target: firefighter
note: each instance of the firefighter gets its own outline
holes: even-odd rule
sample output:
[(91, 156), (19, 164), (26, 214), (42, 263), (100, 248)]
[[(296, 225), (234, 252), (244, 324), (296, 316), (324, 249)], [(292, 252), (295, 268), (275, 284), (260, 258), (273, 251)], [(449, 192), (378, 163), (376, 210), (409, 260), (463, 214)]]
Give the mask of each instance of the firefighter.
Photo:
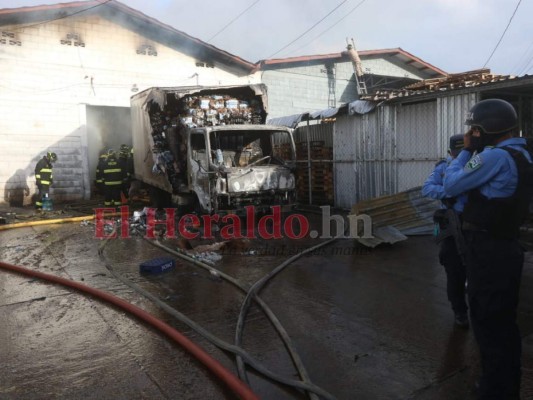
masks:
[(526, 148), (526, 139), (515, 136), (518, 129), (518, 119), (516, 111), (510, 103), (499, 99), (486, 99), (474, 105), (466, 122), (470, 129), (465, 136), (464, 149), (445, 171), (444, 188), (447, 195), (454, 196), (468, 191), (468, 198), (463, 213), (463, 227), (467, 248), (467, 272), (470, 318), (481, 357), (482, 376), (479, 382), (479, 399), (519, 399), (521, 376), (521, 347), (522, 341), (517, 322), (517, 310), (524, 257), (523, 249), (518, 240), (522, 221), (527, 214), (531, 191), (529, 175), (531, 158)]
[(104, 193), (103, 174), (103, 172), (107, 158), (107, 152), (103, 151), (102, 151), (99, 157), (98, 162), (96, 169), (96, 187), (98, 192), (102, 194)]
[(121, 206), (121, 192), (124, 179), (124, 174), (121, 168), (114, 150), (110, 149), (107, 154), (106, 160), (104, 164), (102, 181), (104, 189), (104, 206)]
[(122, 188), (121, 189), (124, 196), (127, 200), (129, 197), (129, 188), (131, 183), (133, 172), (133, 163), (132, 150), (128, 145), (122, 144), (120, 148), (118, 160), (119, 164), (124, 176)]
[(56, 153), (52, 152), (47, 152), (47, 154), (40, 159), (35, 168), (35, 173), (36, 181), (38, 189), (38, 196), (35, 205), (35, 209), (41, 210), (43, 205), (42, 200), (43, 198), (47, 198), (49, 195), (50, 186), (52, 185), (53, 181), (52, 164), (57, 161), (57, 157)]

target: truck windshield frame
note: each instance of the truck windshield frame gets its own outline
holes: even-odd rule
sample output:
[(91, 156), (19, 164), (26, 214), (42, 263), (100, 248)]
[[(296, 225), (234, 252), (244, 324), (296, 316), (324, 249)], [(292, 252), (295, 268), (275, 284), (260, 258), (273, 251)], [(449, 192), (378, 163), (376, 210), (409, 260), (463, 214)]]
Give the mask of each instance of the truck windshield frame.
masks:
[(209, 135), (211, 151), (210, 163), (216, 167), (222, 165), (228, 168), (240, 168), (252, 165), (286, 165), (287, 162), (293, 161), (292, 158), (287, 160), (279, 152), (275, 142), (283, 142), (290, 143), (290, 135), (288, 131), (271, 130), (273, 131), (263, 130), (259, 131), (254, 129), (246, 130), (238, 129), (240, 130), (217, 130), (211, 131)]

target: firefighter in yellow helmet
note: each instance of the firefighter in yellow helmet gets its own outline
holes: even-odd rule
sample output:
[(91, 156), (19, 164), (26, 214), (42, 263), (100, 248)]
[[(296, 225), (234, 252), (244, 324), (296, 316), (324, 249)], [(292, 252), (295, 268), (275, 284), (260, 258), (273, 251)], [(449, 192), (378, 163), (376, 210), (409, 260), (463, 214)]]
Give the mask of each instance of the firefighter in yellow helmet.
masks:
[(35, 168), (35, 172), (36, 182), (38, 189), (38, 196), (35, 204), (35, 208), (39, 210), (42, 209), (43, 204), (42, 199), (48, 197), (50, 188), (53, 182), (52, 164), (57, 161), (57, 157), (56, 153), (52, 152), (47, 152), (47, 154), (42, 157), (37, 164)]

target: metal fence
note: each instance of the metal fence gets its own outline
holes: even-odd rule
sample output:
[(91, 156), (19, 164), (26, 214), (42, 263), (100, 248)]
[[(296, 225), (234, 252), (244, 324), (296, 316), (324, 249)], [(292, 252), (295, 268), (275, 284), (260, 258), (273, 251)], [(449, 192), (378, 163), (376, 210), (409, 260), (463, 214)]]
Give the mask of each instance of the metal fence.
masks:
[(296, 179), (297, 177), (297, 197), (299, 202), (304, 204), (327, 205), (334, 205), (333, 147), (334, 123), (319, 123), (306, 121), (296, 128), (294, 132), (294, 138), (296, 146), (297, 164)]

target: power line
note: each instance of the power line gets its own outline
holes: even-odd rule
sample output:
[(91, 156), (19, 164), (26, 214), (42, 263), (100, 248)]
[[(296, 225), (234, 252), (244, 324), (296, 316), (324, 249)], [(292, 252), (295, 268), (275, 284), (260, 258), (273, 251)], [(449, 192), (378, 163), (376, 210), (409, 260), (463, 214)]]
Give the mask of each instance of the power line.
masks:
[(531, 42), (526, 51), (525, 51), (520, 59), (515, 65), (512, 70), (512, 71), (516, 71), (516, 75), (520, 75), (533, 58), (533, 57), (528, 59), (531, 53), (531, 49), (533, 48), (533, 42)]
[(312, 43), (317, 39), (326, 33), (346, 18), (353, 12), (363, 4), (366, 0), (362, 0), (352, 9), (343, 17), (340, 19), (338, 21), (322, 32), (308, 43), (294, 50), (293, 53), (297, 52), (301, 49), (306, 47)]
[(529, 72), (533, 67), (533, 56), (527, 63), (524, 67), (520, 72), (518, 75)]
[(12, 30), (12, 31), (16, 31), (20, 29), (24, 29), (33, 27), (41, 25), (59, 20), (71, 17), (78, 14), (88, 11), (97, 7), (99, 7), (112, 1), (114, 0), (105, 0), (105, 1), (93, 6), (89, 7), (85, 9), (81, 10), (49, 20), (43, 21), (33, 24), (22, 26), (18, 28)]
[(295, 39), (288, 44), (283, 47), (279, 50), (268, 57), (268, 58), (272, 58), (272, 57), (288, 47), (298, 40), (306, 34), (320, 23), (330, 15), (341, 6), (349, 0), (343, 0), (343, 1), (321, 19), (317, 22)]
[(495, 47), (491, 54), (483, 66), (484, 69), (494, 54), (496, 50), (500, 44), (512, 21), (515, 15), (522, 0), (519, 0), (515, 9), (505, 29)]
[(207, 43), (211, 42), (211, 40), (212, 40), (222, 32), (234, 22), (238, 19), (256, 4), (261, 0), (256, 0), (255, 2), (243, 11), (241, 13), (228, 23), (220, 30), (216, 33), (209, 39), (208, 38)]

